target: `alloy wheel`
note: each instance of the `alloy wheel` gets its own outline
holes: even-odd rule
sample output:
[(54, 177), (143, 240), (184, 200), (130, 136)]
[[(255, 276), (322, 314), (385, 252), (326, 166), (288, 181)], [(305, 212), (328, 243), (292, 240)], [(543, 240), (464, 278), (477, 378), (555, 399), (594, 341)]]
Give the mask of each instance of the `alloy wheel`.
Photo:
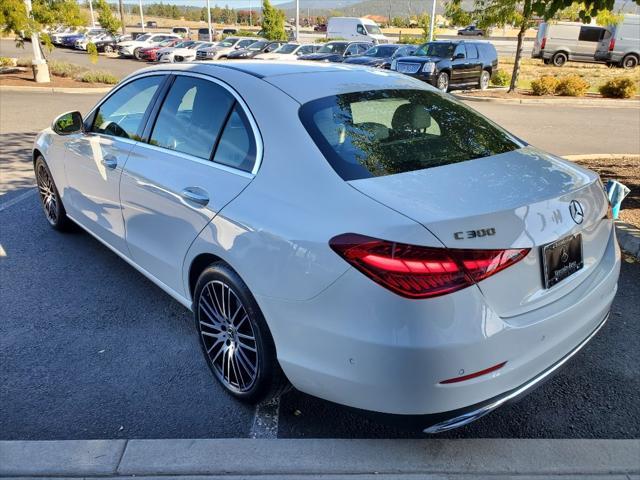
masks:
[(44, 165), (40, 164), (37, 169), (37, 184), (44, 212), (48, 221), (54, 226), (58, 221), (58, 201), (56, 189), (49, 173)]
[(481, 75), (480, 82), (480, 88), (481, 90), (485, 90), (488, 88), (490, 80), (490, 75), (488, 71), (484, 70)]
[(230, 286), (223, 282), (216, 280), (207, 283), (202, 290), (198, 303), (198, 327), (208, 360), (215, 374), (225, 387), (234, 392), (247, 392), (252, 388), (257, 379), (260, 367), (260, 358), (257, 351), (258, 346), (253, 326), (246, 309), (239, 297)]
[(446, 92), (448, 89), (449, 81), (448, 77), (446, 73), (443, 73), (438, 76), (437, 81), (437, 88), (442, 91)]

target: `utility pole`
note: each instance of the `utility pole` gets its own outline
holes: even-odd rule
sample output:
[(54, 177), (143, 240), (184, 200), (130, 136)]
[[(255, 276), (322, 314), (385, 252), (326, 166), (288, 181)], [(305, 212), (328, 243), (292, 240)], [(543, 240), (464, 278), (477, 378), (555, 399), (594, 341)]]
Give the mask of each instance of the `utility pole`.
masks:
[(299, 0), (296, 0), (296, 41), (299, 41), (300, 12), (299, 5)]
[(434, 35), (435, 18), (436, 12), (436, 0), (432, 0), (432, 5), (430, 22), (429, 41), (433, 41)]
[(91, 22), (93, 28), (95, 28), (95, 21), (94, 12), (92, 4), (92, 0), (88, 0), (90, 12)]
[(249, 25), (252, 26), (253, 26), (252, 17), (252, 4), (251, 0), (249, 0)]
[(141, 23), (141, 27), (143, 34), (145, 31), (145, 26), (144, 21), (142, 4), (142, 0), (139, 0), (139, 7)]
[(126, 33), (125, 19), (124, 8), (124, 4), (123, 0), (119, 0), (119, 10), (121, 25), (121, 30), (123, 35), (127, 34)]
[(206, 0), (207, 8), (208, 31), (208, 33), (209, 42), (212, 42), (213, 38), (212, 31), (211, 19), (210, 0)]
[[(34, 30), (31, 33), (31, 41), (33, 52), (33, 58), (32, 65), (35, 81), (38, 83), (50, 83), (50, 78), (48, 66), (42, 54), (38, 32)], [(31, 0), (25, 0), (25, 6), (27, 15), (30, 19), (32, 15), (32, 5)]]

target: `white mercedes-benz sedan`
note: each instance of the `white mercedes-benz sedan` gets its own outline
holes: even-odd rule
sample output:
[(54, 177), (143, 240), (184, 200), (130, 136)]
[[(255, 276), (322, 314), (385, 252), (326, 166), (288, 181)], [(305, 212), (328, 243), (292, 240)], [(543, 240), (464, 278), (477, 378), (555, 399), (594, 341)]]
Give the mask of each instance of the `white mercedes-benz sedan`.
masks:
[(605, 322), (617, 289), (620, 259), (610, 208), (598, 175), (531, 146), (452, 98), (417, 80), (396, 73), (336, 64), (239, 62), (160, 66), (141, 70), (123, 80), (88, 113), (67, 112), (37, 136), (33, 152), (34, 167), (46, 220), (58, 231), (77, 223), (193, 312), (203, 351), (214, 375), (228, 392), (243, 400), (256, 403), (284, 391), (290, 383), (303, 392), (361, 410), (382, 413), (431, 433), (461, 426), (526, 393), (557, 370), (595, 335)]

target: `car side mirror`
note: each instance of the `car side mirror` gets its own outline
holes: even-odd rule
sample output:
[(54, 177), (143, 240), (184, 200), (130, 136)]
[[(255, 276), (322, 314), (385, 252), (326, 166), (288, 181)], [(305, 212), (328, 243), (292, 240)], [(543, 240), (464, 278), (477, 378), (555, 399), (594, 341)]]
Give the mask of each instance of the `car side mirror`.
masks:
[(84, 130), (82, 114), (78, 111), (73, 111), (62, 114), (55, 119), (52, 125), (52, 130), (59, 135), (68, 135), (78, 133), (80, 133)]
[(465, 54), (463, 53), (457, 53), (456, 55), (455, 53), (454, 59), (463, 59), (465, 58)]
[(344, 55), (345, 56), (351, 56), (352, 54), (352, 52), (348, 51), (346, 51)]

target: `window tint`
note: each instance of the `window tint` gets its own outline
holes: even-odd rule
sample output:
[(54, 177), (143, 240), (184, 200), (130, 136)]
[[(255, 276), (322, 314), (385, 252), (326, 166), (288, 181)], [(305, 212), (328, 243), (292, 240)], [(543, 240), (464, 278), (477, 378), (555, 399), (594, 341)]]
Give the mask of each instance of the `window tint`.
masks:
[(580, 30), (579, 37), (579, 41), (595, 42), (599, 42), (602, 37), (604, 30), (601, 28), (592, 27), (586, 26), (582, 26)]
[(218, 145), (214, 158), (214, 162), (249, 172), (252, 170), (256, 159), (256, 147), (250, 124), (241, 108), (236, 104), (228, 120)]
[(472, 59), (477, 59), (478, 57), (478, 51), (475, 45), (471, 44), (466, 44), (466, 50), (467, 58)]
[(164, 79), (164, 76), (151, 76), (135, 80), (125, 85), (108, 98), (98, 109), (92, 124), (91, 131), (103, 134), (125, 138), (138, 139), (142, 125), (142, 119), (154, 95)]
[(351, 55), (357, 54), (358, 50), (358, 44), (352, 44), (347, 48), (345, 53)]
[(202, 79), (184, 76), (178, 76), (175, 81), (161, 108), (152, 132), (150, 140), (151, 144), (188, 154), (205, 159), (209, 159), (225, 120), (234, 102), (234, 98), (223, 88), (212, 82)]
[(344, 180), (350, 180), (388, 175), (440, 166), (493, 155), (510, 151), (520, 147), (513, 137), (467, 107), (437, 93), (424, 90), (379, 90), (377, 91), (349, 93), (315, 100), (302, 106), (300, 110), (300, 117), (305, 127), (331, 165)]

